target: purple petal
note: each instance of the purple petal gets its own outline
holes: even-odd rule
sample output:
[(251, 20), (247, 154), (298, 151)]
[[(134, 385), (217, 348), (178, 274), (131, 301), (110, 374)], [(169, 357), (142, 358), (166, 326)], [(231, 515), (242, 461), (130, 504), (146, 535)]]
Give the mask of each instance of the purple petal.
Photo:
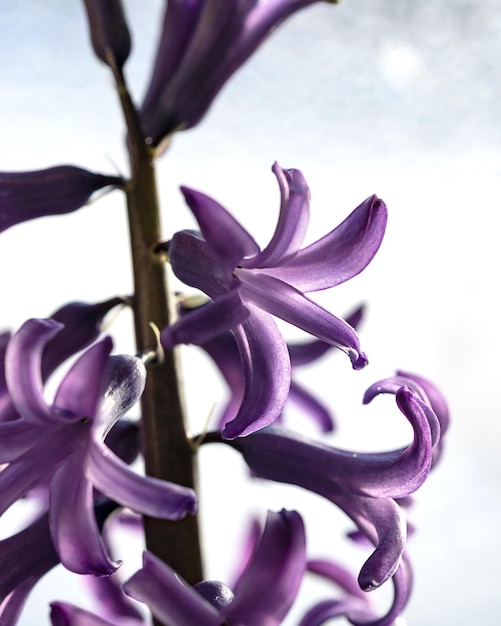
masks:
[(199, 16), (200, 7), (205, 0), (170, 0), (165, 10), (162, 32), (149, 85), (141, 107), (141, 115), (147, 119), (153, 114), (160, 100), (163, 89), (167, 86), (180, 63), (189, 44)]
[(275, 232), (269, 244), (264, 250), (248, 259), (243, 259), (241, 263), (242, 267), (257, 268), (272, 267), (283, 264), (292, 256), (298, 252), (304, 239), (309, 221), (309, 206), (310, 194), (309, 189), (300, 171), (295, 169), (283, 170), (276, 162), (272, 169), (277, 178), (279, 184), (281, 196), (281, 203), (279, 219)]
[(338, 563), (337, 562), (318, 559), (316, 560), (309, 560), (307, 564), (307, 570), (330, 580), (343, 589), (347, 594), (352, 595), (361, 599), (366, 603), (368, 599), (366, 593), (362, 591), (352, 573)]
[(263, 534), (255, 549), (250, 561), (236, 584), (234, 591), (234, 600), (221, 612), (230, 622), (243, 623), (247, 626), (274, 626), (281, 623), (295, 599), (305, 570), (306, 560), (305, 532), (303, 522), (299, 513), (284, 510), (278, 513), (269, 512)]
[(40, 441), (40, 433), (37, 429), (33, 427), (33, 424), (22, 419), (17, 419), (13, 421), (0, 422), (0, 463), (7, 463), (12, 461), (23, 454)]
[[(52, 602), (50, 605), (51, 609), (50, 616), (52, 626), (116, 626), (116, 625), (90, 612), (65, 602)], [(138, 619), (138, 626), (142, 623)]]
[(349, 356), (354, 369), (361, 369), (366, 366), (368, 362), (365, 354), (361, 352), (358, 336), (353, 328), (343, 320), (333, 315), (304, 296), (300, 291), (285, 283), (263, 273), (256, 273), (252, 270), (239, 270), (238, 274), (242, 282), (242, 295), (244, 300), (248, 300), (266, 311), (339, 348)]
[(41, 365), (42, 353), (47, 342), (51, 339), (62, 329), (62, 325), (52, 320), (37, 320), (33, 319), (26, 322), (12, 337), (7, 347), (5, 359), (5, 372), (7, 384), (13, 404), (20, 415), (26, 420), (35, 424), (61, 422), (60, 416), (48, 407), (43, 395), (43, 382), (41, 374)]
[(88, 20), (92, 44), (96, 56), (106, 64), (110, 66), (110, 59), (107, 55), (111, 54), (118, 68), (121, 69), (128, 57), (131, 49), (131, 40), (121, 0), (84, 0), (85, 7)]
[(85, 205), (94, 192), (108, 186), (123, 187), (123, 181), (119, 178), (97, 174), (72, 166), (59, 166), (43, 170), (24, 172), (0, 172), (0, 232), (16, 224), (43, 216), (64, 214), (72, 212)]
[(103, 493), (120, 504), (130, 508), (137, 512), (153, 517), (175, 520), (183, 518), (187, 514), (194, 514), (196, 510), (196, 496), (192, 489), (184, 487), (152, 477), (139, 475), (134, 472), (108, 449), (105, 445), (95, 440), (89, 446), (85, 466), (85, 473), (88, 480)]
[[(298, 626), (320, 626), (325, 623), (334, 618), (339, 617), (355, 616), (363, 620), (361, 623), (370, 625), (370, 621), (373, 616), (373, 612), (358, 597), (347, 597), (340, 600), (327, 600), (319, 603), (310, 609), (303, 617)], [(388, 626), (393, 623), (392, 621)]]
[(226, 424), (222, 434), (224, 438), (229, 439), (246, 435), (271, 424), (281, 413), (289, 392), (290, 384), (290, 362), (286, 345), (277, 326), (271, 317), (250, 305), (251, 314), (245, 322), (234, 330), (234, 334), (240, 354), (245, 378), (245, 391), (239, 411), (235, 418)]
[(59, 563), (59, 558), (54, 549), (50, 535), (47, 515), (43, 515), (29, 526), (16, 534), (0, 541), (0, 556), (2, 563), (0, 574), (0, 603), (4, 600), (7, 595), (20, 586), (26, 581), (37, 580)]
[(387, 213), (386, 204), (375, 196), (371, 196), (358, 207), (336, 228), (321, 239), (302, 250), (285, 265), (274, 268), (266, 268), (266, 273), (292, 285), (301, 292), (311, 292), (333, 287), (354, 277), (366, 267), (375, 255), (382, 241), (386, 225)]
[(94, 513), (92, 484), (83, 474), (83, 466), (84, 460), (80, 451), (71, 456), (57, 471), (51, 481), (50, 494), (50, 507), (49, 511), (51, 534), (56, 550), (63, 565), (68, 569), (76, 573), (102, 576), (111, 575), (121, 564), (113, 562), (107, 554), (101, 537)]
[(197, 624), (208, 626), (221, 626), (221, 617), (219, 612), (194, 589), (186, 584), (172, 569), (150, 553), (145, 552), (143, 556), (143, 568), (134, 574), (124, 585), (124, 591), (133, 598), (145, 603), (160, 622), (180, 626), (193, 626)]
[(33, 588), (39, 579), (33, 576), (26, 580), (15, 589), (6, 601), (1, 605), (0, 626), (14, 626), (17, 624), (25, 604)]
[(232, 289), (215, 300), (202, 306), (191, 312), (184, 315), (173, 324), (162, 330), (161, 335), (161, 343), (165, 348), (170, 349), (179, 344), (192, 344), (201, 345), (211, 340), (244, 322), (249, 316), (249, 312), (242, 302), (238, 289)]
[(89, 348), (82, 354), (62, 380), (54, 400), (54, 409), (58, 409), (66, 416), (78, 416), (82, 419), (94, 420), (102, 393), (104, 375), (113, 343), (110, 337), (106, 338)]
[(235, 268), (245, 256), (255, 255), (259, 252), (259, 247), (251, 236), (240, 224), (224, 207), (208, 196), (199, 192), (185, 187), (180, 187), (185, 199), (200, 227), (203, 236), (210, 250), (215, 257), (225, 276), (231, 277)]
[(316, 423), (322, 432), (327, 433), (332, 432), (335, 428), (335, 423), (331, 411), (314, 396), (300, 385), (296, 381), (292, 380), (289, 394), (289, 398), (303, 412)]
[(78, 441), (74, 432), (68, 433), (66, 429), (56, 428), (44, 434), (39, 433), (39, 440), (0, 472), (0, 515), (12, 505), (15, 501), (24, 496), (32, 489), (38, 485), (48, 482), (56, 469), (74, 449)]
[(104, 318), (111, 309), (122, 304), (124, 300), (118, 297), (102, 302), (92, 304), (77, 302), (67, 304), (53, 313), (50, 318), (64, 325), (58, 336), (47, 343), (42, 356), (42, 377), (45, 381), (60, 364), (73, 355), (87, 347), (98, 338), (101, 333)]

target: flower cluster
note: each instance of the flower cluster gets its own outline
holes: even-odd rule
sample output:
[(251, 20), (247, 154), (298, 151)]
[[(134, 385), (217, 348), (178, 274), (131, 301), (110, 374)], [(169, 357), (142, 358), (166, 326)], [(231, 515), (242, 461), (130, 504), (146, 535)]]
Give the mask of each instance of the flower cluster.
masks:
[[(441, 458), (449, 418), (446, 402), (437, 388), (424, 377), (401, 371), (370, 386), (363, 397), (364, 405), (381, 395), (390, 395), (413, 430), (412, 441), (402, 448), (372, 453), (337, 448), (330, 439), (311, 439), (289, 428), (282, 416), (288, 400), (318, 425), (319, 437), (335, 430), (332, 410), (294, 378), (294, 370), (338, 349), (347, 355), (354, 371), (369, 365), (357, 332), (365, 307), (360, 306), (344, 319), (319, 306), (308, 294), (335, 287), (359, 275), (375, 257), (385, 234), (388, 207), (375, 195), (368, 197), (320, 239), (304, 247), (310, 212), (310, 190), (300, 170), (273, 165), (280, 195), (277, 226), (269, 243), (263, 248), (228, 210), (208, 195), (183, 185), (181, 192), (200, 230), (184, 230), (162, 239), (154, 200), (153, 161), (166, 137), (198, 124), (225, 83), (279, 24), (314, 0), (168, 0), (147, 93), (137, 107), (131, 102), (123, 71), (131, 51), (131, 38), (121, 0), (84, 0), (94, 52), (113, 72), (126, 120), (132, 172), (128, 180), (65, 165), (32, 172), (0, 172), (0, 231), (42, 216), (68, 214), (84, 206), (96, 191), (109, 188), (124, 192), (129, 209), (135, 286), (133, 295), (94, 303), (72, 302), (43, 319), (28, 319), (16, 332), (0, 334), (0, 515), (24, 499), (32, 501), (36, 512), (20, 530), (0, 541), (0, 625), (16, 625), (32, 587), (56, 565), (94, 578), (99, 614), (58, 600), (52, 602), (50, 616), (53, 626), (138, 626), (146, 622), (136, 602), (146, 604), (158, 622), (171, 626), (277, 626), (285, 621), (305, 577), (320, 576), (334, 583), (342, 592), (305, 610), (299, 626), (319, 626), (338, 616), (355, 625), (391, 626), (404, 609), (412, 586), (412, 572), (406, 549), (409, 501)], [(195, 565), (165, 558), (160, 552), (179, 541), (183, 550), (199, 537), (185, 523), (196, 516), (198, 497), (193, 458), (202, 444), (220, 444), (235, 450), (249, 469), (249, 479), (294, 485), (329, 501), (355, 524), (351, 539), (372, 547), (356, 579), (329, 553), (322, 559), (309, 558), (306, 514), (277, 507), (268, 513), (263, 529), (257, 524), (242, 551), (239, 577), (229, 583), (208, 579)], [(230, 396), (215, 428), (190, 438), (177, 403), (180, 395), (174, 350), (179, 344), (195, 344), (207, 352), (228, 384)], [(123, 581), (107, 535), (118, 521), (118, 511), (128, 511), (146, 540), (142, 569)], [(105, 315), (119, 305), (133, 308), (138, 354), (113, 354), (114, 340), (101, 332)], [(168, 290), (163, 301), (165, 261), (183, 284), (204, 294), (202, 304), (192, 306)], [(392, 580), (395, 600), (382, 617), (366, 594)], [(305, 332), (305, 342), (287, 344), (275, 317)], [(159, 330), (156, 347), (144, 335), (150, 326)], [(141, 401), (141, 419), (134, 421), (126, 416)], [(146, 472), (131, 466), (142, 453)], [(158, 534), (150, 521), (169, 520)], [(160, 469), (165, 458), (172, 460), (168, 473)], [(48, 394), (55, 378), (58, 382), (52, 397)], [(169, 316), (177, 304), (178, 319)]]

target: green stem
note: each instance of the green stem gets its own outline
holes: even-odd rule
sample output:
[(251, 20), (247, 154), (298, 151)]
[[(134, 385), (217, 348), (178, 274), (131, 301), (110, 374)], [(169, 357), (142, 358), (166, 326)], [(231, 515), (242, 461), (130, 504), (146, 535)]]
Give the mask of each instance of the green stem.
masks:
[[(162, 238), (154, 166), (153, 152), (145, 143), (136, 110), (130, 98), (120, 71), (115, 69), (114, 73), (127, 126), (131, 169), (131, 179), (126, 189), (134, 282), (133, 306), (137, 349), (141, 352), (156, 350), (156, 338), (149, 323), (161, 329), (173, 321), (175, 314), (172, 291), (168, 288), (165, 261), (154, 251)], [(181, 385), (179, 364), (174, 351), (166, 351), (163, 360), (149, 365), (146, 388), (141, 401), (142, 423), (146, 474), (196, 489), (196, 458), (187, 436)], [(145, 517), (144, 522), (147, 548), (178, 572), (188, 583), (195, 584), (204, 578), (197, 516), (189, 516), (177, 522)]]

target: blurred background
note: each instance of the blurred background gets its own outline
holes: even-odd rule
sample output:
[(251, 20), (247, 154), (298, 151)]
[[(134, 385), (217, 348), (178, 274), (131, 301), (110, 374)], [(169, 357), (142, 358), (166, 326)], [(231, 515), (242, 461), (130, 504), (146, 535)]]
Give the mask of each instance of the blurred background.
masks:
[[(498, 528), (501, 514), (498, 403), (499, 389), (500, 307), (496, 284), (500, 263), (501, 126), (498, 119), (501, 96), (501, 9), (497, 0), (432, 0), (344, 0), (338, 7), (317, 2), (285, 23), (227, 85), (200, 126), (177, 136), (157, 164), (165, 235), (195, 225), (178, 190), (181, 183), (211, 194), (235, 214), (263, 246), (274, 230), (280, 200), (271, 168), (273, 162), (301, 169), (313, 191), (308, 243), (330, 231), (370, 194), (375, 193), (388, 203), (389, 219), (385, 240), (375, 260), (360, 276), (328, 293), (314, 294), (315, 299), (340, 316), (364, 301), (369, 309), (359, 334), (371, 365), (361, 372), (353, 372), (345, 355), (332, 353), (320, 363), (301, 372), (300, 380), (334, 408), (339, 423), (331, 444), (353, 450), (381, 450), (403, 445), (411, 436), (391, 398), (379, 398), (367, 408), (360, 404), (365, 387), (403, 367), (436, 381), (448, 399), (453, 420), (443, 461), (417, 495), (410, 517), (417, 530), (408, 545), (415, 572), (415, 590), (404, 616), (409, 624), (475, 626), (491, 622), (501, 611), (501, 599), (495, 588), (501, 544)], [(41, 169), (66, 162), (99, 172), (128, 174), (121, 116), (109, 72), (92, 56), (82, 2), (3, 0), (0, 15), (0, 170)], [(132, 290), (123, 199), (117, 191), (74, 214), (19, 225), (1, 234), (0, 255), (3, 328), (15, 329), (28, 317), (44, 317), (69, 300), (96, 301)], [(352, 526), (331, 505), (290, 488), (240, 484), (248, 478), (236, 454), (212, 445), (201, 452), (202, 506), (209, 578), (228, 580), (238, 559), (238, 548), (249, 512), (262, 515), (266, 509), (297, 508), (307, 516), (311, 556), (335, 556), (358, 572), (368, 553), (347, 543), (342, 534)], [(136, 102), (144, 93), (157, 40), (163, 1), (125, 0), (133, 41), (133, 53), (124, 69)], [(193, 430), (199, 433), (214, 403), (227, 391), (205, 356), (191, 347), (182, 351), (187, 373), (186, 390)], [(37, 586), (20, 624), (47, 623), (47, 600), (66, 599), (88, 606), (73, 576), (55, 570)], [(129, 316), (125, 312), (111, 326), (118, 351), (134, 352)], [(302, 589), (300, 607), (336, 593), (328, 586)], [(291, 424), (309, 434), (316, 434), (300, 415), (290, 415)], [(140, 559), (138, 551), (123, 569), (133, 571)], [(384, 609), (392, 594), (383, 588), (380, 600)], [(8, 512), (3, 531), (14, 519), (15, 512)], [(296, 625), (301, 608), (287, 622)]]

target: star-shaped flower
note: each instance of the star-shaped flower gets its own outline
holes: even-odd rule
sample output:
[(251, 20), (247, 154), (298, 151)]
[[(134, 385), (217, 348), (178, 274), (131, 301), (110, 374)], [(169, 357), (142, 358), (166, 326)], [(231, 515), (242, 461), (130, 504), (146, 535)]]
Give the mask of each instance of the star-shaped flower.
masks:
[(106, 338), (87, 349), (77, 360), (61, 381), (52, 404), (45, 400), (41, 367), (43, 348), (61, 330), (62, 325), (53, 320), (28, 320), (8, 342), (5, 359), (5, 380), (10, 399), (19, 417), (0, 423), (0, 463), (9, 463), (0, 473), (0, 514), (37, 485), (47, 485), (49, 490), (49, 517), (52, 540), (63, 565), (78, 573), (108, 575), (118, 567), (106, 554), (94, 516), (93, 499), (94, 488), (121, 505), (150, 516), (177, 519), (196, 510), (195, 496), (192, 490), (157, 479), (136, 474), (102, 442), (114, 423), (135, 404), (143, 391), (146, 373), (142, 362), (135, 357), (125, 355), (110, 357), (112, 341)]
[(201, 344), (231, 329), (237, 342), (246, 381), (245, 391), (238, 415), (226, 425), (222, 436), (230, 438), (247, 434), (272, 423), (281, 412), (289, 392), (290, 382), (290, 360), (287, 346), (272, 316), (276, 316), (292, 324), (347, 353), (355, 370), (367, 365), (367, 358), (361, 350), (357, 333), (347, 322), (333, 315), (303, 294), (331, 288), (355, 276), (365, 268), (378, 250), (384, 234), (387, 213), (385, 204), (375, 196), (368, 198), (331, 232), (305, 248), (301, 248), (309, 221), (309, 190), (299, 170), (284, 170), (275, 163), (273, 170), (277, 178), (281, 195), (280, 215), (275, 232), (268, 246), (261, 250), (249, 233), (216, 201), (199, 192), (183, 188), (184, 195), (199, 224), (201, 232), (181, 231), (165, 246), (175, 274), (184, 282), (205, 292), (213, 301), (163, 330), (161, 337), (163, 345), (168, 348), (180, 343)]

